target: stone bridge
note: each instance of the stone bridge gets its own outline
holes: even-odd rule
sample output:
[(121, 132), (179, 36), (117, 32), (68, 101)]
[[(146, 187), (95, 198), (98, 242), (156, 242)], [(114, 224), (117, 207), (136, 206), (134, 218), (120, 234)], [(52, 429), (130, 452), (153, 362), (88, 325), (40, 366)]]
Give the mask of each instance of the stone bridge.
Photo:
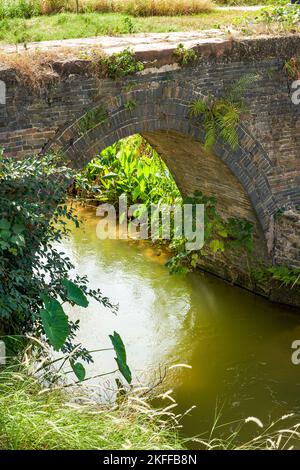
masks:
[[(144, 70), (118, 79), (100, 78), (89, 72), (88, 59), (76, 57), (54, 61), (52, 67), (56, 81), (38, 93), (25, 84), (15, 67), (0, 65), (0, 79), (6, 84), (6, 103), (0, 106), (0, 145), (13, 158), (32, 153), (42, 154), (50, 150), (62, 152), (69, 165), (81, 169), (103, 149), (122, 138), (138, 133), (142, 134), (160, 154), (170, 169), (182, 193), (191, 195), (196, 189), (217, 197), (219, 209), (225, 217), (244, 217), (255, 224), (255, 256), (257, 266), (249, 268), (249, 260), (235, 253), (213, 256), (204, 262), (204, 268), (224, 278), (279, 301), (300, 305), (299, 290), (268, 289), (250, 276), (249, 269), (257, 270), (260, 263), (300, 267), (300, 106), (294, 105), (291, 99), (291, 81), (285, 70), (285, 62), (299, 53), (300, 36), (232, 39), (224, 36), (206, 37), (193, 33), (173, 34), (136, 36), (129, 38), (99, 38), (87, 40), (67, 41), (65, 45), (74, 51), (82, 47), (89, 48), (101, 44), (107, 54), (122, 50), (129, 46), (134, 50), (136, 58), (144, 63)], [(203, 144), (205, 134), (202, 124), (190, 118), (190, 106), (193, 101), (210, 96), (218, 98), (238, 78), (249, 73), (258, 75), (258, 80), (246, 93), (249, 111), (238, 127), (239, 145), (235, 151), (219, 139), (212, 152), (204, 151)], [(180, 66), (174, 53), (178, 42), (196, 51), (198, 59), (184, 66)], [(101, 115), (101, 109), (107, 117), (96, 122), (92, 128), (82, 132), (88, 117)], [(42, 43), (29, 48), (56, 49), (57, 43)]]

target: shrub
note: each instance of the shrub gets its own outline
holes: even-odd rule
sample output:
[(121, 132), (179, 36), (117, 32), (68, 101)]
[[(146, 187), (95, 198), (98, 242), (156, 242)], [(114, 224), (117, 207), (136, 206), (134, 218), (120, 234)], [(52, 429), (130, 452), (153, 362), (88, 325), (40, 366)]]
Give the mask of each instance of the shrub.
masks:
[[(88, 306), (88, 299), (92, 298), (107, 307), (114, 310), (113, 306), (100, 290), (89, 290), (87, 277), (76, 276), (72, 282), (68, 277), (73, 266), (68, 257), (56, 249), (53, 244), (60, 242), (68, 233), (66, 226), (66, 218), (79, 227), (79, 222), (72, 208), (66, 204), (66, 188), (74, 176), (71, 170), (63, 166), (57, 156), (53, 155), (42, 157), (32, 156), (20, 161), (10, 158), (5, 158), (1, 151), (0, 159), (0, 327), (9, 334), (32, 332), (44, 335), (51, 346), (56, 350), (71, 352), (76, 348), (73, 344), (74, 334), (79, 325), (69, 320), (61, 305), (66, 302), (83, 307)], [(131, 374), (126, 362), (125, 348), (119, 335), (115, 332), (110, 337), (115, 350), (119, 369), (127, 381), (131, 383)], [(80, 381), (84, 378), (84, 367), (75, 361), (80, 357), (84, 360), (91, 361), (91, 356), (85, 348), (78, 344), (70, 364)]]

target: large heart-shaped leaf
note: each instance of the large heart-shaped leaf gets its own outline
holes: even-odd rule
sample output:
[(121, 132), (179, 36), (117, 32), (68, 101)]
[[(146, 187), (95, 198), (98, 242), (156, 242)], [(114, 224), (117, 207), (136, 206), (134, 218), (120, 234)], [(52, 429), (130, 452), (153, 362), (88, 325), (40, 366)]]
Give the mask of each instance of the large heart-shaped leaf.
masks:
[(126, 350), (123, 342), (120, 336), (117, 332), (114, 331), (114, 334), (109, 336), (113, 345), (115, 352), (117, 356), (115, 359), (117, 363), (119, 369), (121, 373), (129, 384), (132, 382), (132, 375), (129, 366), (127, 365)]
[(79, 381), (83, 381), (84, 380), (86, 375), (86, 371), (84, 367), (81, 363), (77, 362), (76, 363), (72, 360), (70, 360), (70, 364), (75, 374)]
[(43, 295), (42, 298), (44, 302), (46, 308), (39, 311), (45, 333), (49, 342), (57, 352), (62, 347), (66, 339), (70, 333), (68, 318), (63, 309), (61, 305), (57, 300), (46, 295)]
[(62, 283), (66, 290), (66, 295), (68, 299), (69, 300), (82, 307), (87, 307), (89, 303), (87, 298), (83, 291), (75, 284), (71, 281), (67, 279), (62, 279)]

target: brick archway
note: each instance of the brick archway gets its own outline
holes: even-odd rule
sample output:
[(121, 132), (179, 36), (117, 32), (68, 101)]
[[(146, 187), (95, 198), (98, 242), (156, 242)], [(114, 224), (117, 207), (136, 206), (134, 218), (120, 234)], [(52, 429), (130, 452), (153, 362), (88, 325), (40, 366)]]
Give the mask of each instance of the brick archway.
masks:
[[(190, 103), (204, 96), (199, 91), (187, 88), (179, 88), (168, 84), (167, 86), (133, 91), (128, 93), (111, 96), (100, 102), (76, 120), (58, 132), (43, 149), (43, 153), (52, 150), (63, 153), (69, 164), (75, 168), (84, 168), (89, 161), (100, 152), (120, 139), (135, 134), (146, 134), (158, 132), (177, 132), (203, 144), (205, 135), (203, 128), (194, 120), (190, 120)], [(271, 218), (278, 208), (269, 184), (268, 177), (272, 169), (270, 160), (260, 144), (247, 131), (245, 127), (241, 125), (238, 130), (239, 138), (239, 147), (234, 151), (227, 145), (219, 141), (214, 148), (214, 154), (230, 169), (244, 189), (250, 200), (262, 228), (265, 233), (269, 230)], [(98, 110), (107, 110), (107, 118), (82, 135), (80, 131), (86, 116)], [(125, 107), (128, 102), (134, 103), (130, 110)], [(176, 180), (176, 169), (174, 176)]]

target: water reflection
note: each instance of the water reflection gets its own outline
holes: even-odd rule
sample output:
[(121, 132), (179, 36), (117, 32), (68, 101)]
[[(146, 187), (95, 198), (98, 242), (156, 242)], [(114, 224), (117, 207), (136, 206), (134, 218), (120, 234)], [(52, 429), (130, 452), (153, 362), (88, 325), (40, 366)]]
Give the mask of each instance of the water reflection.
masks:
[[(291, 411), (300, 412), (300, 368), (291, 364), (291, 342), (300, 338), (300, 317), (287, 307), (277, 306), (238, 288), (233, 287), (213, 277), (199, 273), (172, 277), (164, 266), (165, 256), (146, 245), (114, 240), (101, 241), (97, 239), (95, 211), (80, 208), (80, 212), (85, 216), (84, 229), (74, 229), (70, 240), (66, 240), (63, 247), (75, 264), (79, 274), (88, 275), (92, 288), (100, 288), (111, 301), (119, 304), (119, 311), (117, 316), (92, 301), (87, 309), (69, 309), (73, 318), (81, 318), (81, 326), (78, 337), (89, 350), (110, 346), (108, 335), (114, 330), (119, 331), (127, 346), (128, 362), (137, 375), (165, 363), (183, 362), (192, 365), (192, 369), (178, 369), (171, 379), (181, 411), (195, 404), (197, 408), (185, 421), (185, 434), (192, 435), (205, 430), (212, 421), (217, 400), (223, 404), (224, 421), (254, 415), (267, 420)], [(88, 368), (88, 374), (93, 375), (116, 368), (111, 352), (95, 354), (95, 363)]]

